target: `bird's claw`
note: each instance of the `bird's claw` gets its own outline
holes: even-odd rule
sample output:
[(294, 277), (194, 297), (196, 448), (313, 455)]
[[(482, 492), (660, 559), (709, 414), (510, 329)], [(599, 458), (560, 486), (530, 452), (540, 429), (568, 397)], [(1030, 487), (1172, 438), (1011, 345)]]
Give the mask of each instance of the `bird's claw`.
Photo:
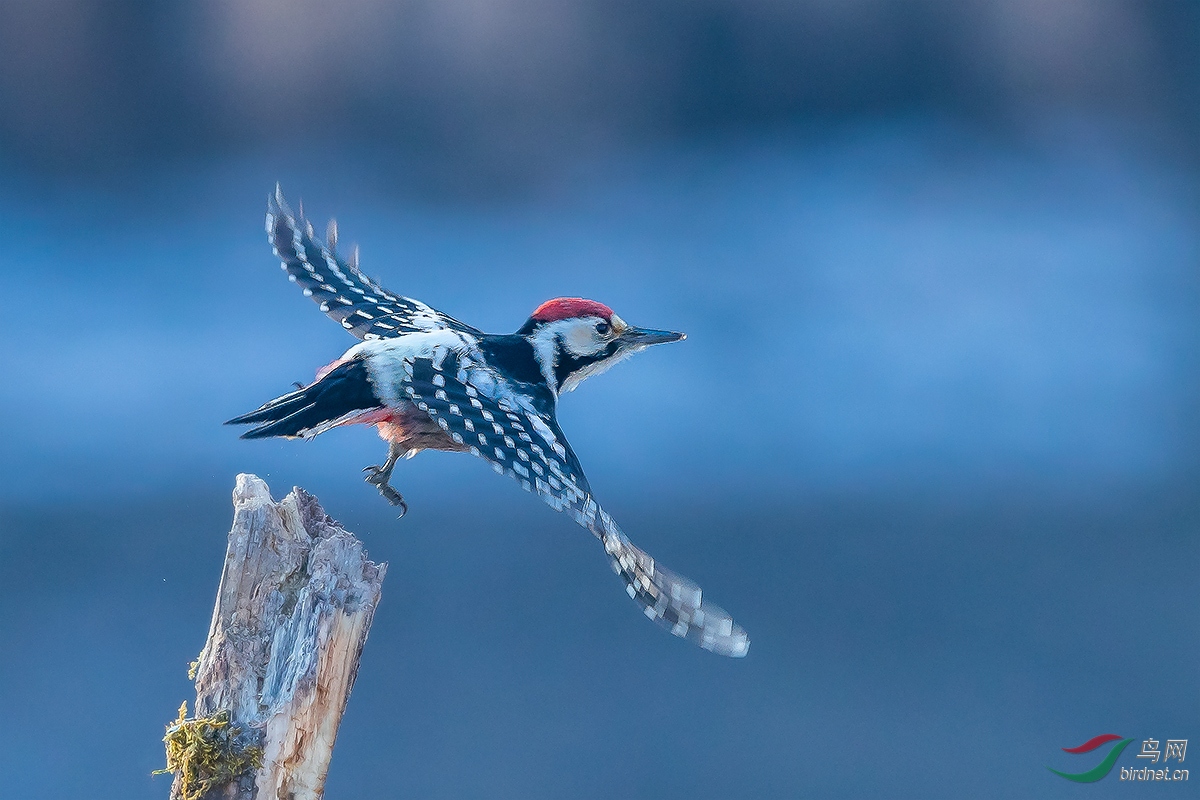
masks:
[(363, 471), (369, 473), (364, 480), (375, 486), (383, 497), (392, 505), (400, 508), (400, 519), (407, 513), (408, 507), (400, 492), (389, 484), (390, 470), (378, 465), (371, 465), (363, 468)]
[(398, 518), (404, 517), (407, 513), (408, 507), (401, 494), (388, 484), (378, 486), (380, 494), (391, 504), (400, 510)]

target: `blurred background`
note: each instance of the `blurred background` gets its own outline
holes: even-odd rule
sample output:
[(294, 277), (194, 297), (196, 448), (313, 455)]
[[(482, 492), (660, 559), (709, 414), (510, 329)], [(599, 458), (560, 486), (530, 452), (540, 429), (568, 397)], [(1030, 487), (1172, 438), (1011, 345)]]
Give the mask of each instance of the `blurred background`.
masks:
[[(281, 496), (298, 483), (392, 566), (329, 775), (328, 797), (706, 798), (1111, 796), (1123, 792), (1116, 773), (1094, 786), (1065, 782), (1045, 767), (1080, 773), (1100, 760), (1061, 752), (1096, 735), (1198, 739), (1200, 392), (1200, 9), (1190, 2), (954, 0), (490, 0), (217, 0), (200, 3), (0, 1), (0, 276), (0, 420), (0, 788), (4, 798), (165, 798), (161, 730), (191, 691), (186, 667), (202, 647), (221, 568), (234, 474), (255, 471)], [(512, 331), (546, 297), (594, 296), (635, 324), (688, 331), (686, 343), (651, 350), (563, 399), (559, 415), (600, 499), (641, 547), (700, 584), (751, 632), (749, 658), (729, 662), (675, 640), (641, 619), (590, 536), (472, 459), (425, 452), (394, 475), (412, 510), (401, 522), (360, 476), (386, 449), (370, 430), (339, 430), (312, 442), (243, 442), (219, 423), (285, 391), (353, 343), (284, 280), (262, 232), (266, 198), (276, 182), (317, 221), (337, 216), (343, 242), (361, 244), (363, 268), (384, 284), (490, 331)], [(1154, 784), (1138, 791), (1180, 797), (1187, 788)]]

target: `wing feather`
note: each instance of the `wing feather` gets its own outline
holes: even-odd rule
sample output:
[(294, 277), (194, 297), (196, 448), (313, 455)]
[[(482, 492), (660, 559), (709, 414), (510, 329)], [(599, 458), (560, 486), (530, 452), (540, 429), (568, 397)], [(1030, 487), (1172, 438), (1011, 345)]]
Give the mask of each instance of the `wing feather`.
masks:
[(638, 603), (649, 618), (676, 635), (722, 655), (741, 657), (749, 651), (749, 636), (723, 609), (704, 601), (701, 589), (693, 582), (658, 565), (654, 559), (632, 543), (608, 513), (594, 499), (582, 468), (553, 415), (553, 405), (522, 391), (485, 366), (471, 363), (470, 357), (451, 353), (435, 358), (416, 358), (405, 362), (403, 392), (444, 431), (473, 454), (490, 463), (495, 471), (513, 478), (553, 508), (566, 513), (601, 540), (617, 574), (625, 581), (627, 593)]
[(400, 335), (448, 328), (474, 335), (481, 332), (417, 300), (392, 293), (364, 274), (356, 265), (341, 258), (336, 251), (336, 225), (329, 225), (329, 244), (322, 243), (315, 236), (312, 225), (302, 216), (292, 213), (277, 186), (274, 196), (269, 198), (266, 225), (268, 238), (290, 280), (298, 284), (319, 306), (321, 311), (339, 323), (355, 337), (363, 340), (395, 337)]

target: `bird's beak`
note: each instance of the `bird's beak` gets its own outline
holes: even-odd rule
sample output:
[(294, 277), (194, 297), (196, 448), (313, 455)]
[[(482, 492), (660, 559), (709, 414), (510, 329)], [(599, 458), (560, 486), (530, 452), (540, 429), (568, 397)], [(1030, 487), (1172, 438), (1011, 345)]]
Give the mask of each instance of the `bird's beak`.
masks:
[(686, 338), (686, 334), (677, 332), (638, 328), (633, 326), (627, 328), (620, 334), (619, 338), (625, 345), (640, 347), (663, 343), (677, 342)]

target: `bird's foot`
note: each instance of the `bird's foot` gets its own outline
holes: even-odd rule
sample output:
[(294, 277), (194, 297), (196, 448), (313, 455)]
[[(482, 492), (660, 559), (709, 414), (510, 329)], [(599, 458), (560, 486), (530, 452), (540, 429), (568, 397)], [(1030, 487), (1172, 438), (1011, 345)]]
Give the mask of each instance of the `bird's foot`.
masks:
[(400, 493), (388, 484), (385, 483), (377, 486), (380, 493), (391, 505), (399, 508), (398, 520), (406, 515), (408, 508), (407, 504)]
[(392, 505), (400, 508), (400, 518), (407, 513), (408, 507), (401, 493), (388, 483), (390, 477), (391, 469), (385, 466), (372, 465), (364, 468), (363, 471), (368, 473), (364, 480), (375, 486), (383, 497)]

